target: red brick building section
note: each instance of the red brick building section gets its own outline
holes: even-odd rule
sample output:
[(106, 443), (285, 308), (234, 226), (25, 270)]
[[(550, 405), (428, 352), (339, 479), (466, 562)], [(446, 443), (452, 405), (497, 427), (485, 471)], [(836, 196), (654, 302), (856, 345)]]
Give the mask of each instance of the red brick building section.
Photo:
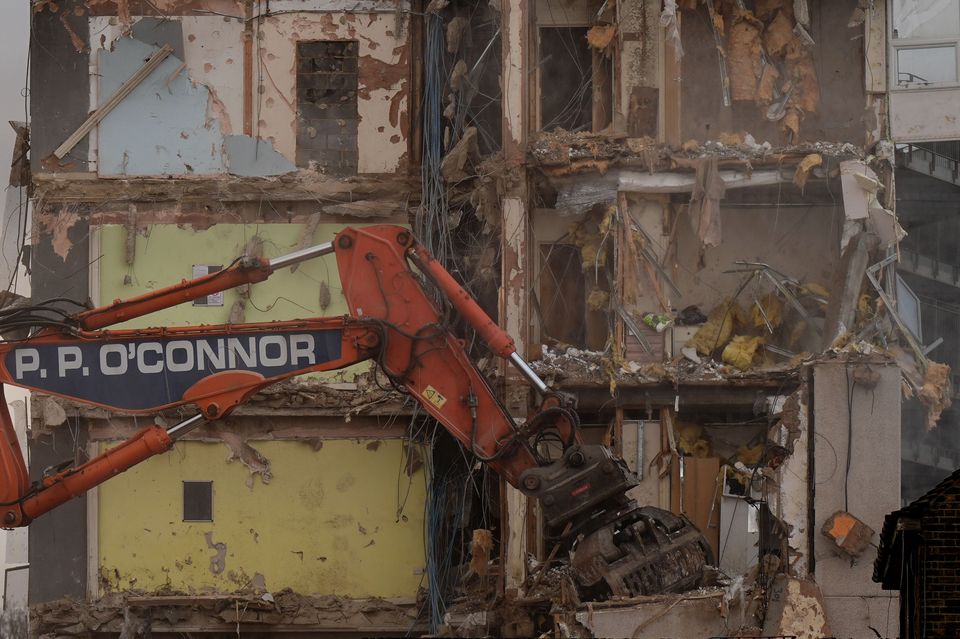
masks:
[(873, 578), (887, 590), (900, 590), (900, 638), (907, 639), (926, 637), (960, 637), (960, 469), (930, 491), (907, 506), (886, 516), (882, 532)]

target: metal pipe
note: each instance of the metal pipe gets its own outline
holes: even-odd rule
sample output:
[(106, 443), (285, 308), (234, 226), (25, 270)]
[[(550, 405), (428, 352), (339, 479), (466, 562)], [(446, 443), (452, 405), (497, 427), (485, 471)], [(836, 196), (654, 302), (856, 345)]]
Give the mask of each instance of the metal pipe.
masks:
[(185, 435), (207, 421), (201, 412), (192, 417), (173, 426), (166, 430), (167, 435), (173, 440), (175, 440)]
[(278, 270), (308, 260), (330, 254), (334, 252), (334, 247), (332, 242), (326, 242), (281, 256), (269, 260), (269, 266), (274, 270)]
[(509, 355), (509, 359), (530, 383), (534, 385), (541, 394), (545, 394), (549, 392), (549, 388), (545, 382), (535, 373), (518, 353), (515, 351)]

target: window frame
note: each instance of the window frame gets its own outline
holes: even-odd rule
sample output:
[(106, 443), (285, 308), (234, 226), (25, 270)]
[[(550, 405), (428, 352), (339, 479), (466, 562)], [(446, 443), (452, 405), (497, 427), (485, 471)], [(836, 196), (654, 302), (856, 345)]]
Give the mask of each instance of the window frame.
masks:
[[(182, 522), (187, 523), (211, 523), (215, 521), (214, 516), (214, 489), (212, 480), (181, 480), (181, 493), (182, 497), (181, 502), (181, 507)], [(206, 484), (209, 488), (210, 502), (209, 519), (187, 519), (187, 484)]]
[[(960, 32), (947, 36), (932, 38), (899, 38), (894, 35), (894, 9), (893, 0), (886, 3), (889, 14), (887, 29), (887, 34), (889, 45), (889, 86), (891, 91), (907, 91), (960, 88)], [(900, 50), (917, 49), (929, 49), (939, 47), (953, 47), (955, 60), (955, 77), (954, 81), (901, 84), (899, 80), (899, 54)], [(960, 14), (960, 4), (955, 8)]]
[[(545, 132), (542, 111), (542, 85), (543, 81), (542, 64), (542, 29), (558, 29), (562, 28), (583, 29), (587, 31), (595, 25), (589, 22), (578, 20), (571, 21), (537, 22), (533, 27), (533, 45), (536, 57), (535, 63), (532, 96), (534, 100), (533, 106), (533, 131), (537, 133)], [(607, 126), (612, 124), (617, 110), (619, 85), (618, 72), (619, 58), (615, 55), (610, 58), (610, 71), (608, 97), (610, 112), (610, 121)], [(591, 60), (591, 69), (587, 69), (591, 76), (590, 96), (589, 101), (591, 112), (591, 121), (584, 131), (596, 132), (592, 121), (596, 119), (595, 112), (597, 87), (594, 81), (594, 67), (597, 56), (603, 54), (591, 48), (585, 41)]]

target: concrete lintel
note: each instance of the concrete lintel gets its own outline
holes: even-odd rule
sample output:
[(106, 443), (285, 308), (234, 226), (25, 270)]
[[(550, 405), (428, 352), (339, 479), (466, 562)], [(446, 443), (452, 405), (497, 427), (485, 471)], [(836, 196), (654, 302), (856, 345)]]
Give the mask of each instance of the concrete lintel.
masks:
[[(398, 11), (410, 11), (410, 0), (273, 0), (269, 4), (269, 14), (275, 14), (279, 12), (347, 12), (370, 13), (394, 13)], [(265, 4), (254, 9), (254, 18), (267, 14), (267, 8)]]
[(728, 381), (709, 386), (680, 386), (679, 391), (672, 385), (640, 386), (631, 387), (620, 384), (612, 397), (607, 385), (592, 387), (573, 387), (561, 386), (562, 390), (575, 394), (578, 399), (578, 407), (582, 410), (612, 410), (619, 407), (628, 410), (643, 410), (649, 407), (675, 406), (675, 398), (679, 397), (680, 410), (724, 407), (735, 408), (752, 406), (759, 395), (767, 396), (791, 392), (800, 382), (778, 378), (767, 383), (761, 382), (750, 385), (734, 385)]
[[(621, 171), (619, 175), (619, 190), (628, 192), (651, 193), (668, 193), (691, 192), (695, 182), (695, 175), (690, 173), (650, 173), (635, 171)], [(756, 171), (749, 173), (743, 171), (725, 170), (719, 173), (724, 182), (727, 189), (774, 185), (781, 182), (787, 182), (791, 180), (778, 171)]]

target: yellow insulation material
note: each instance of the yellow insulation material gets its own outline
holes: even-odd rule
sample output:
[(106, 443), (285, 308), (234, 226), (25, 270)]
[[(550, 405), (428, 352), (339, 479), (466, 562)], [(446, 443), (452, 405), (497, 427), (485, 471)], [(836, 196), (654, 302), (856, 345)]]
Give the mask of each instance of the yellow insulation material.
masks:
[(776, 293), (771, 292), (761, 298), (752, 305), (751, 311), (754, 327), (766, 330), (768, 321), (771, 329), (775, 330), (783, 324), (784, 305)]
[(936, 426), (943, 411), (950, 407), (952, 403), (950, 393), (950, 365), (929, 361), (926, 368), (924, 382), (918, 396), (920, 400), (927, 409), (927, 429), (930, 430)]
[(688, 344), (694, 346), (700, 355), (708, 356), (716, 349), (722, 347), (729, 341), (735, 326), (745, 324), (745, 313), (736, 301), (732, 299), (727, 299), (709, 313), (707, 320), (694, 335)]
[(762, 337), (757, 337), (742, 335), (737, 335), (724, 349), (722, 355), (722, 360), (726, 363), (736, 367), (741, 370), (746, 370), (752, 367), (758, 348), (764, 341)]
[(685, 455), (700, 458), (704, 458), (710, 456), (711, 448), (709, 441), (703, 436), (703, 427), (698, 424), (688, 423), (679, 423), (676, 428), (679, 438), (677, 443), (679, 451)]
[(594, 288), (590, 293), (587, 299), (587, 305), (591, 310), (600, 311), (606, 311), (609, 307), (610, 294), (602, 289)]

